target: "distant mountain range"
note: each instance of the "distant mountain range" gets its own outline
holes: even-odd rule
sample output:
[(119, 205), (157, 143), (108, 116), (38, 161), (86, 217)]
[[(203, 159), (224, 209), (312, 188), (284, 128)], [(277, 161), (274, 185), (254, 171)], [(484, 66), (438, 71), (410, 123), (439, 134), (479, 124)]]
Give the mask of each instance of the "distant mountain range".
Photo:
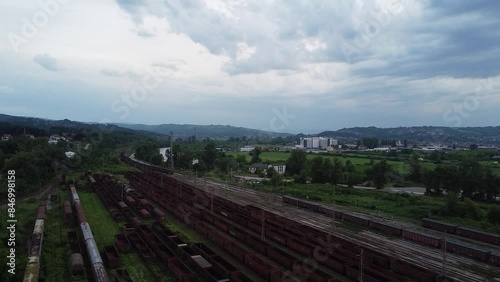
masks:
[(280, 133), (226, 125), (203, 125), (181, 124), (167, 124), (155, 125), (133, 124), (118, 123), (114, 124), (107, 124), (87, 123), (72, 121), (67, 119), (61, 120), (54, 120), (30, 117), (23, 117), (0, 114), (0, 133), (7, 133), (16, 135), (21, 134), (25, 131), (36, 136), (57, 133), (62, 131), (70, 133), (82, 129), (97, 129), (110, 130), (135, 131), (154, 136), (162, 136), (169, 135), (172, 131), (175, 137), (186, 137), (196, 135), (197, 138), (212, 138), (249, 137), (258, 137), (262, 138), (269, 137), (283, 137), (293, 135), (286, 133)]
[[(15, 116), (0, 114), (0, 134), (8, 133), (15, 135), (26, 133), (37, 136), (65, 132), (70, 133), (83, 129), (106, 130), (117, 130), (131, 132), (136, 131), (142, 135), (155, 136), (165, 136), (173, 132), (175, 137), (187, 137), (195, 135), (198, 139), (203, 138), (225, 138), (246, 136), (248, 138), (257, 137), (261, 138), (272, 137), (280, 137), (293, 136), (288, 133), (280, 133), (226, 125), (208, 125), (174, 124), (148, 125), (140, 124), (127, 124), (121, 123), (109, 124), (86, 123), (67, 120), (54, 120), (39, 118)], [(416, 142), (443, 142), (448, 143), (452, 142), (500, 146), (500, 126), (478, 127), (450, 127), (428, 126), (415, 126), (411, 127), (384, 128), (370, 127), (363, 127), (345, 128), (334, 131), (325, 131), (315, 135), (321, 136), (355, 140), (365, 137), (376, 137), (380, 139), (387, 139), (406, 140)], [(296, 135), (300, 137), (305, 135)]]
[(254, 137), (266, 138), (267, 137), (281, 137), (290, 136), (293, 134), (285, 133), (280, 133), (233, 126), (227, 125), (204, 125), (182, 124), (167, 124), (155, 125), (133, 124), (129, 124), (117, 123), (118, 126), (136, 130), (143, 130), (169, 135), (171, 131), (175, 137), (186, 137), (196, 135), (197, 138), (203, 138), (207, 137), (212, 138), (220, 138), (241, 137), (245, 136), (249, 138)]
[(449, 127), (427, 126), (415, 126), (411, 127), (384, 128), (370, 127), (362, 127), (346, 128), (335, 131), (325, 131), (316, 135), (321, 136), (328, 136), (340, 138), (357, 139), (364, 137), (376, 137), (379, 139), (389, 139), (404, 140), (420, 142), (450, 142), (486, 144), (496, 145), (500, 144), (500, 126), (492, 127)]

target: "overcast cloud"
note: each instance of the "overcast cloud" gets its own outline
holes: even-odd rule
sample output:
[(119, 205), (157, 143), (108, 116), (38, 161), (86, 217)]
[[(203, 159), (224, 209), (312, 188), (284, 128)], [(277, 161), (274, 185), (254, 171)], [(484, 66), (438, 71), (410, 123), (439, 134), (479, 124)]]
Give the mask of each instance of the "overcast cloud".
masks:
[(56, 71), (60, 70), (57, 63), (57, 59), (54, 58), (47, 54), (39, 54), (34, 57), (34, 61), (44, 68), (51, 71)]
[[(107, 0), (71, 1), (65, 5), (54, 0), (42, 0), (41, 3), (56, 2), (57, 10), (35, 3), (19, 3), (12, 1), (0, 2), (0, 34), (0, 87), (15, 89), (16, 95), (1, 95), (2, 108), (6, 114), (29, 114), (46, 118), (155, 124), (164, 123), (223, 124), (273, 130), (271, 123), (285, 109), (293, 118), (283, 121), (274, 130), (289, 132), (309, 132), (355, 126), (383, 126), (434, 125), (455, 126), (498, 125), (500, 102), (500, 1), (442, 1), (410, 0), (336, 1), (178, 0), (156, 1)], [(46, 13), (46, 21), (40, 22), (40, 13)]]

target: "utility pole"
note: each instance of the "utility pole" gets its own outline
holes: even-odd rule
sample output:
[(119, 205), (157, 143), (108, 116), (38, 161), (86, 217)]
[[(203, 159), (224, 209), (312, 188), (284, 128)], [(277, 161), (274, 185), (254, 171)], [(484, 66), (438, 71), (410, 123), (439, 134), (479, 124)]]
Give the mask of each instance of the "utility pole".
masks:
[(447, 271), (447, 237), (447, 230), (445, 229), (444, 239), (443, 250), (443, 266), (442, 273), (443, 277), (446, 277)]
[(172, 169), (174, 168), (173, 151), (173, 133), (174, 132), (170, 131), (170, 168)]
[[(429, 206), (429, 217), (431, 220), (432, 216), (432, 211), (431, 213), (432, 209), (430, 204)], [(429, 203), (432, 203), (431, 200), (430, 192), (428, 196), (427, 196), (429, 199)]]
[(363, 282), (363, 275), (364, 277), (363, 272), (363, 249), (361, 246), (360, 257), (360, 266), (359, 277), (360, 275), (359, 280), (361, 282)]
[(224, 188), (225, 192), (225, 196), (227, 199), (227, 194), (228, 190), (227, 185), (227, 178), (226, 176)]
[(211, 210), (213, 214), (213, 198), (214, 188), (212, 188), (211, 191)]
[(333, 185), (333, 202), (334, 208), (336, 204), (336, 199), (335, 201), (336, 195), (336, 187), (337, 186)]
[(265, 212), (266, 211), (262, 210), (262, 219), (261, 234), (261, 238), (264, 242), (265, 240), (265, 231), (264, 227), (265, 223)]
[[(336, 188), (334, 184), (333, 187), (333, 207), (335, 210), (336, 206), (336, 200), (335, 202), (336, 194)], [(333, 211), (332, 214), (332, 227), (335, 228), (335, 211)]]

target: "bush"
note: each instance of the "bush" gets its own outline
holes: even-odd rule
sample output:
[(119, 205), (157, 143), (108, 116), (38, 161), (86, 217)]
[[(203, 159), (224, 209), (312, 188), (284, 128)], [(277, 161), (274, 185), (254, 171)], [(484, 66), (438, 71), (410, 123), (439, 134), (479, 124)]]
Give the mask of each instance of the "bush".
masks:
[(475, 220), (481, 220), (483, 217), (484, 216), (482, 211), (479, 207), (475, 202), (468, 198), (465, 198), (464, 201), (464, 205), (466, 216)]
[(487, 215), (486, 215), (488, 220), (490, 223), (500, 225), (500, 207), (498, 206), (491, 206), (488, 210)]

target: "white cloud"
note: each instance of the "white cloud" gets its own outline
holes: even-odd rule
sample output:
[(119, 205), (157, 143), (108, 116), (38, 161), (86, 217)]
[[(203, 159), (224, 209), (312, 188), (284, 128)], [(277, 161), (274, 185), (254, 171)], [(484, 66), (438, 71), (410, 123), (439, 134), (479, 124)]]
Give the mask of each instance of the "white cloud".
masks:
[(45, 53), (43, 54), (39, 54), (35, 56), (34, 56), (33, 60), (41, 66), (48, 70), (53, 71), (57, 71), (61, 70), (59, 66), (58, 65), (57, 59)]
[(318, 38), (307, 38), (309, 39), (304, 39), (303, 42), (304, 46), (307, 51), (312, 52), (318, 50), (325, 50), (327, 49), (327, 45), (325, 42)]
[(100, 71), (102, 72), (101, 73), (107, 76), (122, 76), (123, 74), (123, 73), (117, 70), (111, 69), (104, 69)]
[(240, 8), (243, 4), (244, 6), (244, 1), (233, 1), (213, 0), (204, 0), (205, 4), (208, 8), (209, 9), (230, 19), (238, 19), (239, 17), (235, 15), (234, 10)]
[(237, 48), (236, 61), (240, 62), (249, 60), (256, 51), (256, 47), (252, 47), (248, 45), (248, 44), (244, 42), (241, 42), (237, 44)]
[(8, 86), (0, 86), (0, 94), (11, 94), (15, 92), (16, 91), (12, 88)]

